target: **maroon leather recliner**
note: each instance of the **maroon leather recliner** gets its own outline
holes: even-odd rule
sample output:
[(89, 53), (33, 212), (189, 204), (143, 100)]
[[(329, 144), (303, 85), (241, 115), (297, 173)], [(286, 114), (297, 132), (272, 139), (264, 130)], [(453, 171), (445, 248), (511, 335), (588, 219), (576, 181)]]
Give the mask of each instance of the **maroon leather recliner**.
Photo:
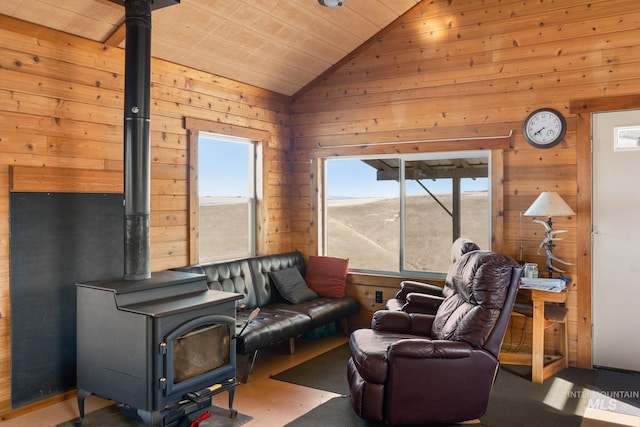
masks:
[(463, 255), (452, 267), (445, 282), (444, 298), (435, 315), (384, 310), (375, 312), (371, 329), (354, 330), (350, 338), (351, 357), (347, 369), (353, 407), (359, 416), (368, 420), (383, 421), (389, 424), (430, 424), (459, 422), (478, 418), (485, 414), (490, 394), (499, 365), (498, 357), (515, 299), (522, 270), (518, 263), (506, 255), (493, 252), (476, 250)]

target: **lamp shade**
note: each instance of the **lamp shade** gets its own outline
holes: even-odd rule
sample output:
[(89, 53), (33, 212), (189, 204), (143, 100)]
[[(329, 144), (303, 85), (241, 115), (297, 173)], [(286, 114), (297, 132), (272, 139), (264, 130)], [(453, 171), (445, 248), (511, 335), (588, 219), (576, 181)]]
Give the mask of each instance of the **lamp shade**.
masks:
[(566, 203), (557, 192), (542, 192), (538, 197), (523, 215), (529, 216), (553, 217), (558, 216), (566, 216), (575, 215), (575, 213)]

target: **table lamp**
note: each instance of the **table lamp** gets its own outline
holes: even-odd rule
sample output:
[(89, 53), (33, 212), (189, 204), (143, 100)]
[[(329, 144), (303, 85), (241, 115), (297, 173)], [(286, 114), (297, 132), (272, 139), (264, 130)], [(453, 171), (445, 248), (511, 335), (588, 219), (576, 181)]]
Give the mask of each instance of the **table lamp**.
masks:
[(556, 216), (570, 216), (576, 214), (566, 203), (557, 192), (542, 192), (524, 214), (524, 216), (547, 217), (546, 221), (535, 218), (531, 221), (545, 226), (545, 236), (538, 248), (537, 252), (539, 255), (543, 247), (547, 255), (546, 266), (547, 273), (550, 279), (554, 270), (562, 276), (565, 271), (558, 268), (552, 265), (552, 260), (567, 265), (573, 265), (570, 263), (562, 260), (553, 255), (552, 251), (555, 246), (554, 241), (562, 239), (554, 236), (560, 233), (566, 232), (568, 230), (553, 230), (552, 225), (552, 217)]

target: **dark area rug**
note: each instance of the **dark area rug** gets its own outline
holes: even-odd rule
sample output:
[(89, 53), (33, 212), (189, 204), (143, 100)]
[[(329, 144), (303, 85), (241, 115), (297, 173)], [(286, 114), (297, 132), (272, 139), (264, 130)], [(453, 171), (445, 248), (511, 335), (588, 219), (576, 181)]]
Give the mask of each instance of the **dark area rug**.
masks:
[[(388, 427), (388, 425), (383, 423), (378, 423), (364, 420), (357, 416), (353, 409), (350, 398), (347, 394), (346, 396), (335, 397), (293, 421), (285, 425), (285, 427), (384, 427)], [(464, 427), (470, 424), (451, 424), (443, 425), (441, 424), (437, 427)], [(488, 424), (476, 423), (471, 426), (488, 427)], [(402, 427), (412, 427), (409, 424)], [(527, 426), (527, 424), (520, 424), (520, 426)], [(509, 427), (515, 427), (518, 425), (515, 424)]]
[(346, 363), (350, 356), (349, 348), (348, 344), (343, 344), (308, 361), (277, 374), (271, 376), (272, 379), (296, 384), (344, 395), (350, 393), (346, 379), (347, 372), (346, 367)]
[[(122, 414), (115, 404), (87, 414), (86, 414), (81, 427), (112, 427), (114, 426), (123, 427), (136, 426), (134, 427), (144, 426), (143, 422), (126, 416)], [(201, 427), (238, 427), (253, 419), (250, 416), (239, 414), (234, 418), (230, 418), (229, 414), (229, 410), (212, 406), (203, 410), (193, 414), (192, 419), (207, 410), (212, 416), (202, 422)], [(75, 427), (79, 426), (79, 419), (75, 419), (58, 425), (57, 427)], [(180, 425), (190, 426), (191, 421), (185, 419)]]
[[(548, 379), (542, 384), (535, 384), (530, 381), (530, 366), (503, 365), (500, 369), (492, 392), (487, 413), (475, 425), (494, 427), (528, 426), (533, 427), (579, 427), (582, 423), (582, 414), (586, 405), (592, 405), (594, 399), (589, 397), (595, 392), (599, 396), (622, 390), (630, 390), (625, 396), (637, 396), (637, 392), (640, 388), (640, 375), (626, 374), (618, 375), (614, 372), (569, 368)], [(342, 396), (333, 398), (288, 424), (287, 427), (344, 426), (365, 427), (381, 426), (384, 424), (367, 422), (356, 415), (351, 404), (346, 376), (346, 362), (349, 356), (348, 344), (345, 344), (297, 366), (272, 376), (274, 379), (341, 394)], [(640, 410), (640, 401), (622, 402), (628, 405), (634, 410)], [(617, 407), (624, 406), (618, 400)]]
[(523, 426), (578, 427), (582, 424), (581, 396), (583, 391), (592, 389), (598, 371), (570, 368), (566, 369), (541, 384), (535, 384), (530, 381), (530, 367), (507, 365), (501, 365), (491, 395), (487, 412), (481, 419), (482, 423), (495, 427)]
[(640, 373), (636, 372), (623, 371), (608, 369), (599, 369), (594, 389), (590, 393), (588, 403), (590, 408), (626, 414), (640, 417)]

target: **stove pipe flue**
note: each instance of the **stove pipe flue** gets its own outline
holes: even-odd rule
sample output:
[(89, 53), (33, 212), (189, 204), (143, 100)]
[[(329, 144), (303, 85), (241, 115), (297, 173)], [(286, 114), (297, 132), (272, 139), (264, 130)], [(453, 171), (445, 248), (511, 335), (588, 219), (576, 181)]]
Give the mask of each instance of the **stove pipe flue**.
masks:
[(149, 117), (150, 101), (151, 23), (151, 0), (125, 0), (126, 16), (125, 78), (124, 145), (124, 188), (125, 194), (124, 207), (125, 227), (124, 234), (124, 280), (140, 280), (150, 278), (150, 121)]
[(125, 21), (126, 35), (125, 44), (124, 143), (124, 214), (125, 218), (124, 231), (124, 280), (143, 280), (151, 277), (150, 266), (150, 85), (151, 49), (151, 11), (160, 8), (180, 3), (180, 0), (110, 0), (125, 7)]

